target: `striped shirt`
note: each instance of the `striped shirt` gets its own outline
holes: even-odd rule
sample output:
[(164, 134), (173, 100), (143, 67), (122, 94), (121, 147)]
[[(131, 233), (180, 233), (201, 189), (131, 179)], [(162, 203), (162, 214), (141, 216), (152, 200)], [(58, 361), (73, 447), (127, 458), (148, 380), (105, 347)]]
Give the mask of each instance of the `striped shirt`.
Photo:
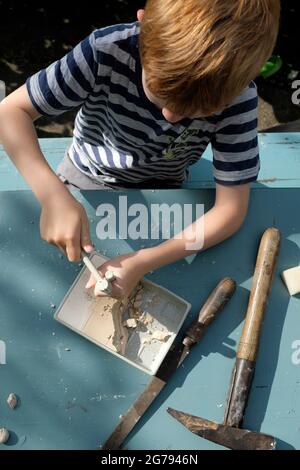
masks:
[(208, 144), (212, 143), (213, 155), (213, 169), (215, 181), (220, 184), (235, 185), (252, 182), (257, 179), (260, 164), (259, 160), (257, 130), (257, 90), (253, 81), (234, 101), (221, 112), (206, 118), (184, 119), (174, 124), (167, 122), (161, 112), (146, 96), (142, 84), (142, 70), (139, 51), (139, 23), (117, 25), (96, 30), (60, 60), (30, 77), (26, 83), (31, 102), (41, 115), (55, 116), (80, 106), (75, 122), (73, 138), (69, 153), (71, 160), (80, 171), (98, 181), (113, 185), (133, 185), (155, 179), (161, 182), (168, 181), (180, 188), (187, 176), (189, 167), (200, 159)]

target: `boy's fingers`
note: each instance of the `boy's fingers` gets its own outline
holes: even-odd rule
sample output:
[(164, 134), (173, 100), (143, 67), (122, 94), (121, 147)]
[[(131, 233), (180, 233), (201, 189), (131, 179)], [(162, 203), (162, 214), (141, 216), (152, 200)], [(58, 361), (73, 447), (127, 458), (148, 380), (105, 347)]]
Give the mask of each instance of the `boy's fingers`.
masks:
[(57, 247), (61, 252), (64, 256), (67, 256), (65, 248), (61, 245), (60, 244), (56, 244)]
[(85, 214), (82, 219), (81, 232), (81, 245), (87, 254), (88, 253), (92, 252), (94, 248), (91, 240), (89, 227), (89, 223), (87, 218)]
[(105, 297), (120, 298), (120, 296), (118, 290), (118, 289), (113, 288), (113, 290), (111, 294), (106, 293), (99, 289), (99, 287), (97, 283), (96, 282), (94, 289), (94, 293), (95, 297)]
[(66, 243), (66, 250), (67, 256), (70, 262), (73, 262), (80, 261), (81, 257), (81, 250), (80, 239), (76, 237), (75, 239), (68, 240)]
[(97, 297), (107, 297), (108, 295), (109, 294), (105, 293), (99, 289), (98, 284), (97, 286), (97, 282), (94, 288), (94, 295)]
[(87, 289), (88, 289), (95, 286), (96, 282), (96, 281), (93, 275), (91, 274), (89, 279), (85, 287)]

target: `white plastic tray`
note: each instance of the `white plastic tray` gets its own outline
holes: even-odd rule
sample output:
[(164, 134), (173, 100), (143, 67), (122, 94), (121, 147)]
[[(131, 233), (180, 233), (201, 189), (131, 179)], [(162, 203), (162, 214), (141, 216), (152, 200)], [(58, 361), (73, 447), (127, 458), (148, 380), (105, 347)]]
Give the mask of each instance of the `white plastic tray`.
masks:
[[(106, 350), (145, 372), (154, 376), (171, 346), (185, 319), (191, 307), (189, 303), (166, 289), (146, 279), (142, 280), (143, 288), (143, 294), (141, 310), (149, 313), (155, 320), (145, 328), (128, 329), (129, 336), (124, 355), (119, 354), (104, 344), (86, 335), (83, 330), (91, 315), (90, 305), (92, 301), (90, 296), (86, 295), (86, 291), (85, 286), (89, 278), (90, 274), (86, 267), (84, 267), (69, 290), (56, 312), (54, 317), (58, 321)], [(150, 331), (152, 333), (157, 330), (169, 332), (170, 336), (166, 342), (156, 340), (143, 344), (143, 340), (147, 334), (148, 339)], [(91, 256), (91, 260), (96, 267), (102, 265), (108, 259), (97, 253)]]

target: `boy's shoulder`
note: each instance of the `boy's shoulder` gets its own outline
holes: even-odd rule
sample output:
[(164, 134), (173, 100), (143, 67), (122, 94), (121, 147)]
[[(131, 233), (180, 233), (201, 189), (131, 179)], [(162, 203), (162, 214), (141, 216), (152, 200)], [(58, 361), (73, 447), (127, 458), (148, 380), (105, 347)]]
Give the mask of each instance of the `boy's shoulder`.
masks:
[(138, 36), (140, 32), (140, 26), (138, 22), (128, 23), (118, 24), (94, 30), (91, 36), (94, 46), (96, 50), (101, 51), (107, 46), (109, 48), (113, 44), (122, 44), (136, 45)]
[(220, 112), (214, 115), (209, 120), (218, 126), (222, 126), (224, 122), (229, 123), (229, 120), (237, 122), (241, 119), (241, 122), (248, 118), (253, 120), (257, 118), (258, 100), (258, 96), (257, 87), (254, 81), (251, 81), (247, 87), (228, 105)]
[(257, 87), (254, 81), (251, 81), (247, 87), (243, 90), (241, 94), (236, 97), (230, 105), (229, 107), (233, 107), (245, 103), (251, 104), (248, 102), (251, 101), (253, 105), (258, 104), (258, 96)]

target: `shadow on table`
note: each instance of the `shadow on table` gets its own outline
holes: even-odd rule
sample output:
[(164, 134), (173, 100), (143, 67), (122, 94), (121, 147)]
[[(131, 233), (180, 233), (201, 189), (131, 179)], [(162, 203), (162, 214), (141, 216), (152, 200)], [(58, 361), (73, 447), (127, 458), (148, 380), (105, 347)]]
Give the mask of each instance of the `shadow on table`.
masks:
[[(299, 264), (299, 248), (292, 238), (300, 232), (300, 219), (290, 217), (290, 208), (299, 197), (299, 189), (266, 189), (262, 191), (254, 189), (247, 220), (242, 229), (234, 236), (220, 245), (199, 255), (192, 264), (185, 260), (158, 270), (154, 277), (155, 283), (163, 280), (162, 284), (190, 301), (193, 307), (185, 326), (196, 315), (210, 292), (223, 277), (228, 276), (234, 278), (239, 286), (234, 297), (203, 340), (190, 355), (183, 367), (176, 374), (146, 414), (132, 434), (136, 433), (166, 401), (176, 388), (182, 388), (182, 392), (188, 397), (188, 390), (183, 388), (188, 374), (192, 371), (200, 359), (216, 353), (234, 360), (236, 343), (230, 336), (237, 327), (241, 328), (246, 309), (250, 283), (253, 273), (260, 236), (267, 227), (274, 226), (280, 229), (283, 241), (278, 266), (278, 272)], [(1, 193), (1, 220), (4, 220), (4, 207), (6, 211), (5, 221), (15, 230), (9, 233), (9, 227), (1, 225), (0, 238), (1, 253), (3, 261), (1, 275), (1, 304), (5, 309), (6, 303), (19, 302), (7, 275), (9, 253), (14, 252), (19, 266), (16, 270), (20, 277), (18, 294), (28, 300), (28, 311), (39, 308), (36, 300), (32, 299), (30, 288), (26, 293), (26, 282), (31, 281), (21, 272), (25, 264), (35, 262), (35, 269), (41, 269), (42, 276), (52, 279), (59, 275), (63, 284), (62, 289), (76, 276), (75, 267), (63, 260), (58, 260), (58, 253), (50, 246), (46, 251), (39, 242), (38, 229), (39, 211), (37, 205), (32, 206), (32, 196), (29, 192)], [(259, 431), (267, 410), (271, 390), (277, 368), (279, 349), (289, 298), (277, 272), (273, 287), (263, 329), (256, 373), (245, 419), (245, 427)], [(131, 191), (127, 193), (129, 204), (140, 202), (147, 205), (162, 200), (167, 203), (175, 202), (188, 203), (204, 203), (207, 209), (214, 203), (214, 190), (179, 190), (154, 192)], [(106, 191), (100, 192), (81, 191), (81, 195), (92, 208), (89, 212), (94, 214), (99, 202), (109, 202), (117, 206), (119, 193)], [(20, 334), (26, 334), (27, 320), (22, 317), (17, 321)], [(134, 240), (129, 242), (132, 250), (140, 249), (140, 241)], [(287, 443), (279, 440), (279, 447), (283, 449), (291, 448)], [(182, 279), (187, 277), (191, 280), (188, 290)], [(41, 361), (40, 367), (42, 371), (44, 358), (37, 356), (37, 363)], [(73, 335), (76, 341), (84, 341)], [(23, 261), (17, 253), (24, 255)], [(187, 399), (187, 406), (184, 411), (189, 412)], [(145, 241), (146, 246), (152, 241)], [(42, 291), (39, 296), (44, 299)], [(97, 247), (101, 246), (97, 240)]]
[[(248, 217), (241, 231), (221, 245), (199, 255), (191, 265), (186, 261), (182, 274), (172, 277), (172, 281), (166, 287), (174, 290), (192, 303), (193, 309), (189, 319), (196, 314), (209, 293), (222, 277), (229, 276), (235, 279), (239, 286), (233, 299), (226, 308), (227, 313), (221, 314), (215, 325), (211, 326), (205, 338), (190, 355), (183, 367), (179, 369), (171, 381), (162, 392), (134, 430), (130, 437), (134, 436), (165, 402), (176, 388), (182, 388), (188, 397), (188, 391), (183, 388), (187, 376), (194, 368), (200, 359), (216, 353), (234, 359), (236, 344), (229, 336), (244, 320), (249, 291), (240, 285), (252, 279), (260, 238), (265, 229), (272, 226), (278, 227), (282, 234), (282, 245), (271, 295), (264, 323), (255, 377), (250, 395), (244, 423), (246, 428), (259, 431), (264, 420), (278, 363), (279, 350), (289, 299), (287, 292), (279, 277), (280, 271), (299, 264), (299, 249), (296, 243), (287, 239), (290, 235), (300, 233), (300, 221), (290, 218), (290, 204), (299, 197), (299, 189), (267, 189), (263, 191), (254, 189)], [(180, 190), (175, 192), (159, 192), (161, 199), (165, 202), (203, 202), (208, 210), (214, 203), (214, 190)], [(129, 202), (144, 202), (147, 206), (151, 201), (152, 192), (147, 193), (147, 200), (142, 192), (132, 191), (128, 198)], [(189, 286), (190, 293), (180, 291), (180, 275), (186, 275), (195, 281)], [(95, 210), (99, 204), (99, 196), (91, 192), (81, 192)], [(108, 200), (117, 205), (117, 194), (104, 192), (101, 196), (101, 202)], [(168, 279), (169, 266), (158, 270), (162, 279)], [(287, 443), (278, 439), (278, 448), (283, 449), (293, 448)], [(130, 241), (130, 247), (134, 250), (140, 249), (140, 241)], [(205, 273), (204, 283), (199, 276), (200, 272)], [(174, 265), (182, 268), (182, 261)], [(198, 289), (194, 289), (196, 282), (200, 282)], [(199, 383), (206, 379), (199, 377)], [(189, 412), (187, 398), (187, 406), (185, 411)], [(230, 374), (228, 374), (228, 386), (230, 379)], [(209, 415), (203, 417), (210, 419)]]

